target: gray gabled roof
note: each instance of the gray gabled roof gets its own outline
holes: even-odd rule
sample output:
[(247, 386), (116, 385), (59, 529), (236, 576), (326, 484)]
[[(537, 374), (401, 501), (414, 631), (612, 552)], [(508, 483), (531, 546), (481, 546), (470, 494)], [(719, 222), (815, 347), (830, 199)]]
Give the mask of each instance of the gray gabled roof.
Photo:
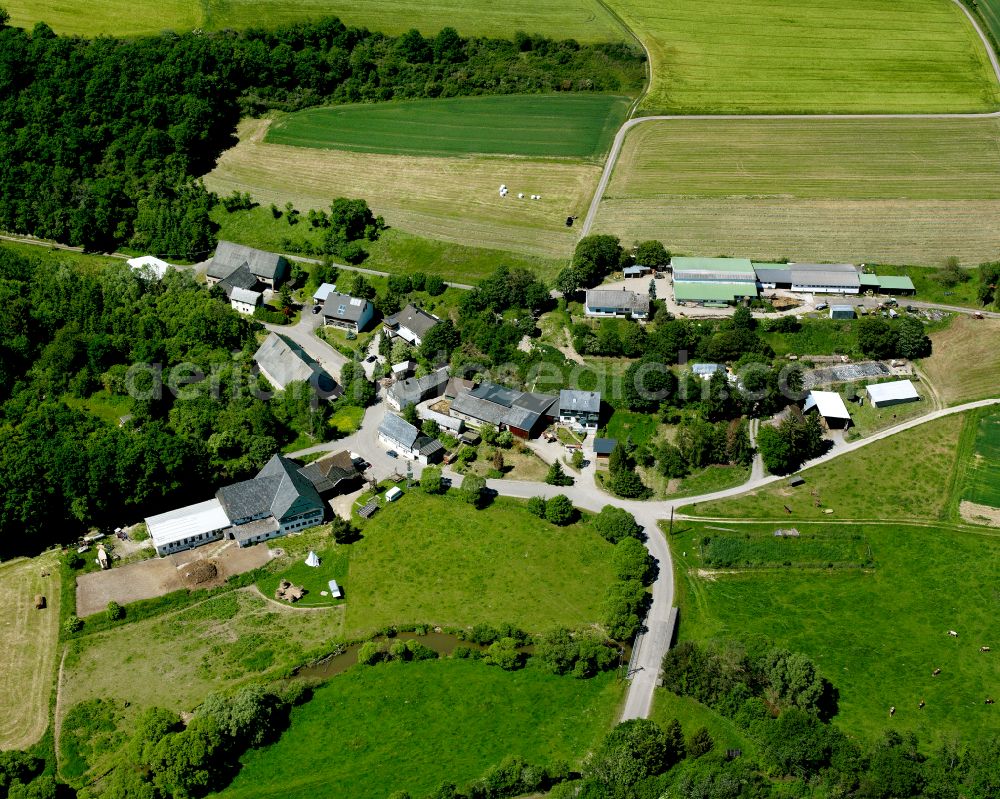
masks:
[(551, 411), (554, 405), (558, 403), (559, 398), (554, 395), (540, 393), (524, 392), (513, 403), (515, 407), (523, 408), (541, 415)]
[(299, 472), (310, 481), (319, 492), (323, 492), (333, 490), (339, 482), (357, 477), (358, 473), (349, 453), (345, 450), (317, 460), (301, 468)]
[(391, 440), (408, 449), (412, 448), (415, 442), (420, 435), (420, 431), (415, 427), (396, 414), (386, 413), (379, 427), (379, 432)]
[(422, 436), (416, 440), (414, 447), (420, 456), (428, 456), (444, 450), (443, 444), (436, 439), (426, 436)]
[(400, 408), (421, 402), (432, 397), (441, 396), (450, 379), (448, 375), (447, 366), (419, 378), (410, 378), (395, 383), (388, 389), (389, 393), (396, 401)]
[(356, 323), (360, 320), (369, 303), (365, 300), (336, 292), (329, 292), (323, 306), (323, 317), (340, 319)]
[(593, 446), (595, 454), (606, 455), (610, 455), (617, 445), (617, 439), (609, 438), (595, 438)]
[(390, 328), (397, 329), (401, 326), (406, 328), (422, 339), (441, 319), (410, 303), (399, 312), (385, 319), (385, 325)]
[(480, 384), (472, 389), (469, 394), (475, 398), (491, 402), (508, 408), (512, 406), (521, 393), (515, 390), (507, 388), (488, 381)]
[(256, 276), (252, 273), (247, 265), (243, 264), (230, 272), (227, 276), (220, 281), (219, 285), (226, 294), (228, 298), (232, 299), (232, 293), (235, 289), (254, 290), (260, 287), (260, 282)]
[(271, 332), (254, 355), (254, 360), (261, 369), (281, 384), (275, 387), (282, 391), (289, 383), (299, 381), (307, 382), (315, 388), (325, 393), (330, 393), (335, 390), (336, 384), (332, 377), (307, 353), (293, 341), (277, 333)]
[(224, 279), (234, 270), (245, 264), (253, 274), (260, 278), (274, 280), (283, 278), (287, 271), (287, 261), (280, 255), (225, 241), (220, 241), (208, 269), (208, 277)]
[(575, 415), (581, 413), (599, 413), (601, 397), (599, 392), (562, 389), (559, 396), (560, 415)]
[(628, 311), (635, 314), (644, 314), (648, 313), (650, 301), (648, 294), (640, 294), (633, 291), (605, 289), (586, 290), (585, 304), (587, 308), (611, 308)]
[(500, 424), (509, 408), (505, 406), (476, 397), (470, 392), (464, 392), (457, 395), (451, 403), (451, 411), (484, 422), (495, 424)]
[(239, 519), (268, 514), (279, 520), (323, 506), (322, 501), (311, 481), (299, 471), (297, 465), (282, 456), (275, 454), (255, 478), (220, 488), (216, 495), (231, 521)]
[(238, 287), (234, 287), (228, 296), (231, 301), (246, 303), (255, 305), (260, 302), (262, 296), (261, 292)]

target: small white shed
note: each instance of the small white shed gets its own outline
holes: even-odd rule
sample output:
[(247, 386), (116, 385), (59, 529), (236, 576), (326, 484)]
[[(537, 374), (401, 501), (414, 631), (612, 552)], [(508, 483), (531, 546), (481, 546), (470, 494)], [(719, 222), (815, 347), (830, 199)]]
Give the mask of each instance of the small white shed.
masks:
[(393, 486), (386, 492), (385, 497), (386, 502), (393, 502), (399, 499), (404, 493), (397, 487)]

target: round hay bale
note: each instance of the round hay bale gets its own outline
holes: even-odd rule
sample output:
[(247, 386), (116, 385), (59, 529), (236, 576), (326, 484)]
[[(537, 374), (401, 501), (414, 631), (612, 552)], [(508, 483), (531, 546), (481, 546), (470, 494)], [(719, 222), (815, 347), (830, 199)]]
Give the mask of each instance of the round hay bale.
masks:
[(208, 560), (197, 560), (185, 565), (182, 571), (182, 577), (186, 584), (190, 586), (199, 586), (217, 579), (218, 577), (218, 569), (214, 561)]

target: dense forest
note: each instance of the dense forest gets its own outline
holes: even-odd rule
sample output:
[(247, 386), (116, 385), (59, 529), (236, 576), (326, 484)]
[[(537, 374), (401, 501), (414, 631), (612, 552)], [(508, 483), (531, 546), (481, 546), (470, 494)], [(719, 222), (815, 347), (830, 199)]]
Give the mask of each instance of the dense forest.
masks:
[[(169, 272), (162, 281), (145, 281), (121, 263), (90, 274), (61, 262), (26, 258), (0, 246), (0, 486), (0, 553), (34, 552), (55, 541), (65, 542), (89, 525), (118, 525), (147, 513), (206, 498), (215, 485), (250, 476), (285, 444), (304, 434), (320, 440), (335, 433), (327, 423), (337, 404), (315, 401), (305, 384), (292, 384), (274, 398), (251, 369), (260, 326), (213, 297), (186, 272)], [(373, 392), (348, 391), (337, 403), (369, 402)], [(338, 376), (350, 383), (356, 374)]]
[(241, 115), (327, 103), (370, 102), (404, 98), (559, 91), (637, 91), (643, 82), (643, 55), (623, 44), (585, 45), (518, 34), (512, 41), (461, 37), (449, 27), (430, 40), (414, 30), (397, 38), (345, 26), (335, 17), (268, 31), (173, 34), (131, 40), (59, 37), (42, 22), (29, 31), (6, 26), (6, 14), (0, 8), (0, 227), (102, 251), (126, 245), (167, 257), (192, 260), (204, 259), (215, 244), (209, 212), (215, 200), (197, 179), (212, 168), (219, 154), (234, 143), (235, 128)]

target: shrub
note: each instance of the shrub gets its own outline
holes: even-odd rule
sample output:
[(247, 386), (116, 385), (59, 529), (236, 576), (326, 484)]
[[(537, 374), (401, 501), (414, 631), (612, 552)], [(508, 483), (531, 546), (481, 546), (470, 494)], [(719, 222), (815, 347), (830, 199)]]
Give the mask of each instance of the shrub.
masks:
[(519, 669), (524, 665), (525, 656), (517, 650), (517, 643), (513, 637), (503, 637), (491, 644), (484, 659), (487, 663), (498, 666), (504, 670), (511, 671)]
[(550, 467), (546, 476), (545, 481), (547, 484), (557, 486), (568, 486), (574, 484), (574, 480), (571, 476), (566, 475), (559, 462), (555, 461)]
[(656, 565), (655, 561), (641, 542), (634, 538), (626, 538), (616, 544), (612, 556), (612, 563), (618, 580), (636, 580), (648, 586), (655, 578)]
[(578, 514), (567, 496), (560, 494), (548, 500), (545, 505), (545, 517), (547, 521), (558, 526), (564, 526), (572, 523)]
[(66, 633), (75, 633), (83, 629), (84, 621), (75, 615), (71, 615), (64, 622), (63, 628)]
[(442, 468), (435, 466), (426, 466), (421, 474), (420, 481), (420, 487), (429, 494), (439, 494), (443, 492), (444, 486), (442, 476)]
[(546, 506), (546, 502), (544, 498), (540, 497), (530, 497), (527, 502), (527, 508), (530, 513), (540, 518), (545, 518)]
[(686, 751), (688, 756), (692, 758), (698, 758), (711, 751), (714, 746), (714, 741), (706, 727), (702, 726), (688, 740), (686, 744)]
[(607, 504), (594, 519), (594, 525), (597, 531), (603, 538), (611, 543), (616, 544), (626, 538), (639, 538), (642, 533), (642, 529), (635, 520), (634, 516), (622, 508)]
[(125, 610), (121, 605), (114, 601), (110, 601), (107, 606), (105, 612), (106, 618), (110, 621), (117, 621), (123, 619), (125, 616)]
[(441, 277), (431, 275), (427, 277), (425, 289), (430, 296), (438, 296), (444, 293), (446, 287)]
[(375, 641), (367, 641), (361, 645), (358, 651), (357, 658), (359, 664), (366, 665), (373, 665), (382, 660), (383, 655), (380, 644)]

